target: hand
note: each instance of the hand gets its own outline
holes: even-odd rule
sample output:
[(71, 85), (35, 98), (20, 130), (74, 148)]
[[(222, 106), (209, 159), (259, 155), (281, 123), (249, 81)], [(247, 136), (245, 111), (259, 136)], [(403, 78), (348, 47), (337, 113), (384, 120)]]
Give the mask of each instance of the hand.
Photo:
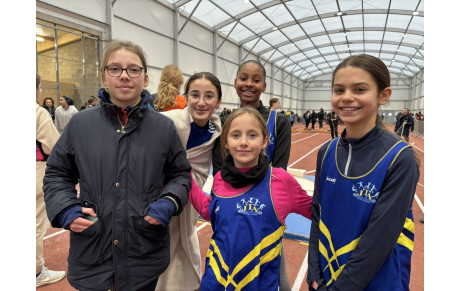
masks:
[(313, 280), (312, 285), (313, 289), (317, 290), (319, 286), (318, 282), (314, 281)]
[[(82, 217), (79, 217), (74, 220), (71, 223), (69, 227), (71, 231), (78, 233), (83, 231), (85, 230), (93, 224), (95, 223)], [(94, 217), (98, 217), (97, 216), (93, 209), (91, 208), (82, 207), (82, 212), (83, 214), (87, 214)]]
[(145, 220), (149, 223), (153, 225), (160, 225), (160, 222), (159, 222), (154, 218), (148, 215), (146, 215), (145, 217), (144, 215), (144, 220)]

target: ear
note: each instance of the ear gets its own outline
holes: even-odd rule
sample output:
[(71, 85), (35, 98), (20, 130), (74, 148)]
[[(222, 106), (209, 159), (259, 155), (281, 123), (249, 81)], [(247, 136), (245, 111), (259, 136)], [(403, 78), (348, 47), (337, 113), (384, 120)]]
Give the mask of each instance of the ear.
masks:
[(148, 74), (145, 74), (144, 87), (147, 87), (149, 83), (149, 79)]
[(262, 147), (263, 151), (264, 150), (267, 148), (268, 144), (268, 135), (264, 140)]
[(266, 88), (266, 83), (265, 81), (262, 89), (261, 92), (265, 92)]
[(234, 88), (237, 89), (236, 85), (237, 81), (237, 78), (235, 78), (234, 81)]
[(220, 106), (222, 99), (218, 99), (217, 103), (216, 104), (215, 109), (218, 109)]
[(392, 89), (390, 87), (386, 87), (380, 94), (379, 99), (378, 101), (379, 105), (383, 105), (387, 103), (388, 102), (390, 98), (392, 93)]

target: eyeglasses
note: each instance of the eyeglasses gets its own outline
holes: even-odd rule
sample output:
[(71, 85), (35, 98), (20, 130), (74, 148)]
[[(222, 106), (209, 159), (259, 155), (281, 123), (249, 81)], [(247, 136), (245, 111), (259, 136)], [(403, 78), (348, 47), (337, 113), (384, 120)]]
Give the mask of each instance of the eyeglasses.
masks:
[(192, 92), (186, 95), (191, 101), (195, 102), (199, 102), (201, 98), (203, 98), (204, 102), (208, 104), (212, 104), (215, 101), (216, 97), (214, 94), (210, 93), (206, 93), (206, 94), (202, 96), (198, 93), (196, 92)]
[(135, 78), (140, 76), (144, 68), (135, 66), (126, 68), (123, 68), (119, 66), (113, 65), (108, 65), (104, 67), (108, 74), (112, 77), (118, 77), (122, 75), (123, 71), (126, 71), (129, 77)]

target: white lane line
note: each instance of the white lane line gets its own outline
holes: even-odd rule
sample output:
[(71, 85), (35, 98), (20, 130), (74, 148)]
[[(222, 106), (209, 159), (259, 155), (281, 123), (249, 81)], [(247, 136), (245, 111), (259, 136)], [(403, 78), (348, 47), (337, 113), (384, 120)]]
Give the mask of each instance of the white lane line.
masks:
[[(68, 230), (63, 229), (63, 230), (57, 232), (49, 235), (43, 238), (43, 240), (45, 240), (58, 235), (63, 233), (67, 231)], [(201, 229), (205, 227), (210, 223), (207, 222), (205, 222), (197, 228), (197, 232), (201, 230)]]
[(291, 144), (294, 144), (301, 141), (315, 136), (319, 134), (320, 133), (316, 133), (312, 135), (301, 139), (294, 142), (291, 142)]
[(411, 146), (417, 149), (424, 154), (424, 151), (419, 148), (413, 144), (411, 144)]
[(299, 291), (302, 284), (305, 280), (305, 276), (307, 272), (308, 266), (308, 250), (306, 254), (306, 255), (297, 275), (296, 279), (292, 288), (292, 291)]
[(422, 187), (423, 187), (425, 186), (419, 183), (416, 183)]
[(424, 207), (417, 195), (416, 193), (414, 197), (422, 212), (424, 215)]
[(331, 140), (326, 140), (326, 141), (315, 148), (311, 151), (300, 158), (294, 162), (292, 164), (288, 165), (288, 168), (292, 167), (294, 165), (309, 155), (322, 146), (326, 143), (330, 141)]
[(49, 238), (53, 237), (62, 233), (66, 232), (67, 230), (64, 229), (60, 231), (47, 236), (42, 239), (45, 240)]
[(208, 225), (208, 222), (203, 222), (205, 223), (201, 223), (203, 224), (201, 225), (198, 227), (197, 227), (196, 231), (199, 232), (200, 230)]

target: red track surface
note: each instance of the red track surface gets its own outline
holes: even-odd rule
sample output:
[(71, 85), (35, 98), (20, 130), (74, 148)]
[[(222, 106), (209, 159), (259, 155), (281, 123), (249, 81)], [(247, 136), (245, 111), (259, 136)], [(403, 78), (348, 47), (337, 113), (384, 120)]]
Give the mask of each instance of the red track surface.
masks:
[[(308, 175), (314, 175), (316, 164), (316, 156), (320, 145), (328, 141), (331, 137), (328, 125), (324, 125), (324, 130), (304, 130), (304, 125), (299, 124), (295, 124), (293, 128), (291, 152), (289, 163), (289, 167), (306, 170)], [(420, 223), (419, 219), (423, 217), (423, 212), (414, 198), (413, 209), (415, 228), (415, 244), (412, 257), (412, 265), (410, 290), (424, 291), (424, 224)], [(293, 290), (308, 290), (305, 280), (305, 273), (299, 271), (307, 254), (308, 248), (308, 244), (301, 242), (288, 239), (284, 239), (286, 265), (289, 281), (293, 287), (296, 281), (301, 283), (299, 287), (297, 284)], [(69, 244), (69, 233), (66, 231), (44, 240), (44, 250), (45, 264), (49, 269), (56, 270), (67, 270), (67, 259)], [(411, 135), (410, 142), (420, 157), (421, 162), (419, 183), (416, 190), (416, 195), (419, 199), (423, 208), (424, 202), (424, 140)], [(212, 231), (209, 223), (198, 231), (199, 237), (203, 266)], [(44, 286), (37, 288), (41, 291), (46, 291), (57, 290), (61, 291), (74, 290), (69, 284), (66, 278), (54, 284)], [(58, 232), (62, 229), (51, 228), (46, 236)], [(339, 126), (339, 135), (343, 127)], [(201, 227), (202, 223), (198, 223), (196, 227)], [(392, 130), (394, 126), (390, 125), (388, 127)]]

